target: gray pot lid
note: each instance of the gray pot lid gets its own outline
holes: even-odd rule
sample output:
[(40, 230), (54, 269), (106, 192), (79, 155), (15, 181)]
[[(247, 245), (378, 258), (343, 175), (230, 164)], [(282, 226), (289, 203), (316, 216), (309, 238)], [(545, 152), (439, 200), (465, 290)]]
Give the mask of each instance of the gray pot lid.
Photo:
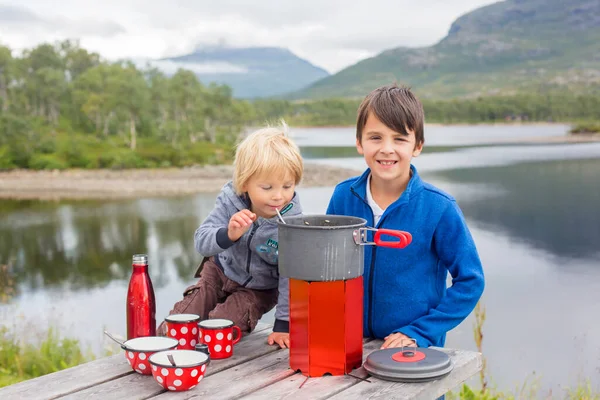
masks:
[(374, 351), (367, 358), (363, 366), (366, 371), (371, 375), (380, 379), (403, 382), (422, 382), (436, 379), (446, 375), (453, 369), (453, 365), (448, 355), (441, 351), (428, 348), (411, 348), (405, 347), (404, 349), (396, 348), (391, 348)]

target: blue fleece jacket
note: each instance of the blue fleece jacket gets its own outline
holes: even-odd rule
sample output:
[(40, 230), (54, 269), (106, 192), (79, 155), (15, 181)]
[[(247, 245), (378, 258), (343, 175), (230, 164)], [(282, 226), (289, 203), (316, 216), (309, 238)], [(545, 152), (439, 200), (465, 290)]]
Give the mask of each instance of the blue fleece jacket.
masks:
[[(453, 197), (420, 179), (415, 167), (411, 166), (412, 176), (403, 194), (385, 210), (376, 228), (396, 229), (411, 232), (413, 242), (403, 250), (378, 246), (365, 246), (364, 293), (364, 336), (381, 338), (398, 331), (416, 340), (419, 347), (444, 346), (446, 332), (460, 324), (474, 308), (484, 289), (484, 274), (478, 253), (462, 213)], [(373, 227), (374, 219), (372, 210), (367, 201), (366, 184), (371, 170), (367, 169), (361, 176), (348, 179), (336, 185), (326, 213), (361, 217), (367, 220), (367, 226)], [(452, 286), (446, 289), (446, 280), (448, 271), (452, 277)], [(382, 235), (382, 240), (390, 241), (395, 239)]]

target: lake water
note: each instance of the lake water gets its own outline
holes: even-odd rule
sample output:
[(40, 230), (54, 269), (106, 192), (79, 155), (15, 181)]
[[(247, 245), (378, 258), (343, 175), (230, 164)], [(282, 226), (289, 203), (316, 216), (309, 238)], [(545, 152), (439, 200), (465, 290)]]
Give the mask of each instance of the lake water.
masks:
[[(541, 398), (551, 390), (560, 399), (564, 390), (588, 379), (596, 390), (600, 389), (600, 184), (600, 143), (584, 144), (518, 145), (514, 141), (525, 138), (566, 135), (567, 125), (488, 126), (426, 126), (426, 150), (414, 163), (424, 179), (455, 195), (466, 217), (483, 260), (486, 276), (486, 288), (482, 301), (486, 309), (483, 348), (493, 386), (508, 392), (527, 381), (538, 387)], [(102, 330), (125, 334), (125, 297), (132, 253), (149, 253), (151, 274), (157, 298), (157, 319), (163, 318), (186, 286), (194, 282), (192, 276), (201, 257), (193, 251), (193, 232), (213, 207), (216, 193), (181, 197), (110, 201), (45, 202), (27, 201), (0, 201), (0, 263), (11, 261), (17, 292), (11, 303), (0, 305), (0, 320), (28, 337), (56, 325), (62, 334), (79, 339), (98, 354), (107, 343)], [(319, 129), (293, 129), (293, 135), (307, 160), (362, 169), (366, 165), (353, 149), (355, 132), (350, 128), (327, 128)], [(324, 213), (333, 187), (298, 189), (306, 213)], [(475, 350), (472, 315), (448, 335), (447, 346)]]

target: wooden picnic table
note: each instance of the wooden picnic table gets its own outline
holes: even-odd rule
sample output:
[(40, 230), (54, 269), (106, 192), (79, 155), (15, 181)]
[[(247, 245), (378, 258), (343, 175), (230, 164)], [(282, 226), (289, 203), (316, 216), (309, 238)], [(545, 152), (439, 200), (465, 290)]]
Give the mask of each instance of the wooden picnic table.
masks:
[[(123, 352), (13, 385), (0, 389), (0, 399), (103, 399), (154, 399), (158, 400), (181, 399), (292, 399), (435, 399), (453, 389), (478, 372), (482, 364), (481, 353), (451, 349), (441, 349), (451, 357), (454, 367), (450, 374), (440, 379), (423, 383), (404, 383), (385, 381), (369, 376), (362, 367), (345, 376), (307, 377), (289, 368), (289, 352), (267, 344), (266, 340), (271, 330), (271, 325), (261, 323), (253, 333), (244, 337), (235, 347), (233, 356), (223, 360), (213, 360), (207, 369), (205, 377), (200, 384), (191, 390), (182, 392), (165, 391), (151, 376), (145, 376), (134, 372), (126, 361)], [(364, 357), (380, 347), (381, 341), (364, 339)]]

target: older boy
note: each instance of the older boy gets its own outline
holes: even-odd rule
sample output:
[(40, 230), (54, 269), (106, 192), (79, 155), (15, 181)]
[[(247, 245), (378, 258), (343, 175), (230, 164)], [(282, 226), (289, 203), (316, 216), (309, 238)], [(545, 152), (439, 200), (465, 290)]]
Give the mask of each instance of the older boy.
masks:
[[(336, 186), (327, 210), (328, 214), (350, 215), (365, 218), (370, 226), (408, 231), (413, 235), (412, 243), (404, 249), (365, 247), (364, 293), (364, 336), (385, 339), (382, 348), (410, 345), (413, 338), (419, 347), (443, 346), (447, 332), (464, 320), (473, 309), (483, 292), (484, 278), (482, 267), (475, 245), (461, 211), (454, 198), (435, 187), (422, 181), (410, 160), (421, 153), (424, 142), (424, 112), (421, 104), (409, 89), (392, 85), (378, 88), (366, 96), (359, 108), (357, 122), (356, 146), (369, 168), (360, 176), (342, 182)], [(453, 277), (452, 286), (446, 289), (446, 279), (448, 272)]]

